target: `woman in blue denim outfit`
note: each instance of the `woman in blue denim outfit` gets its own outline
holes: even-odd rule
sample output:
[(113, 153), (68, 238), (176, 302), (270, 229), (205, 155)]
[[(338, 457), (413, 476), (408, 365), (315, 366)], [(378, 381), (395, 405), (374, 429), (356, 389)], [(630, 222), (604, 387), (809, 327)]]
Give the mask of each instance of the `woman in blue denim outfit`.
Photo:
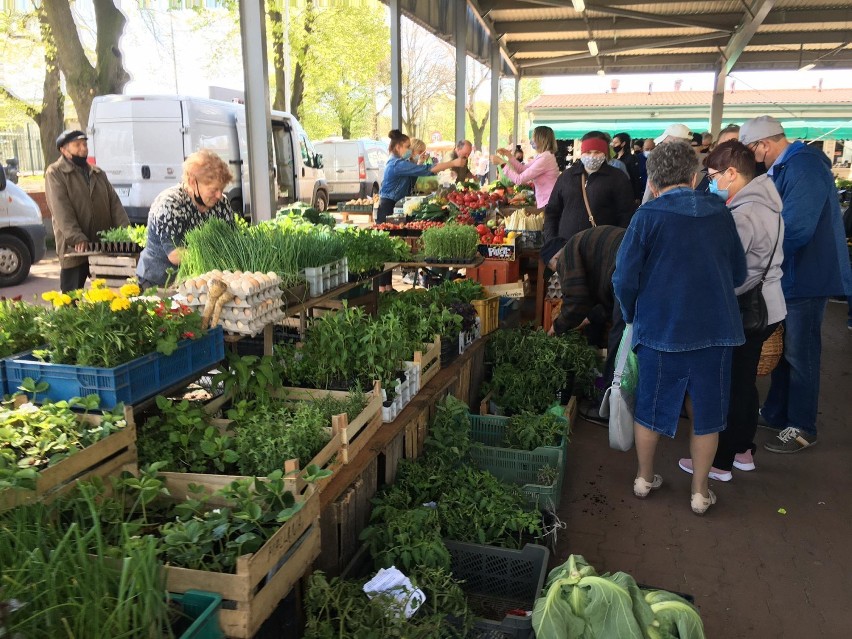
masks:
[(692, 426), (690, 450), (695, 472), (692, 477), (691, 506), (694, 513), (703, 514), (717, 499), (709, 489), (708, 476), (718, 443), (718, 433), (725, 428), (729, 401), (732, 349), (744, 342), (741, 318), (734, 290), (746, 277), (746, 260), (732, 215), (718, 196), (694, 191), (699, 161), (691, 147), (683, 142), (672, 142), (658, 146), (647, 160), (648, 179), (655, 198), (638, 209), (627, 230), (617, 258), (613, 284), (626, 323), (634, 326), (634, 343), (639, 368), (634, 427), (638, 464), (633, 494), (642, 499), (662, 485), (662, 477), (654, 472), (654, 455), (661, 433), (673, 439), (684, 403)]

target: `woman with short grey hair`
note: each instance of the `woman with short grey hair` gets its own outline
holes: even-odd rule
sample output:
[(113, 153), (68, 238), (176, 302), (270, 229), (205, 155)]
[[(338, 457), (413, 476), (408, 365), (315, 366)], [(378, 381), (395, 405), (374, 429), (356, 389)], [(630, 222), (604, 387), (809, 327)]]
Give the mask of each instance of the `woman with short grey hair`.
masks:
[(746, 279), (746, 259), (731, 213), (717, 196), (694, 191), (698, 160), (692, 148), (684, 142), (670, 142), (657, 147), (647, 160), (648, 178), (655, 198), (638, 209), (631, 221), (618, 253), (613, 284), (626, 323), (633, 325), (633, 344), (639, 367), (634, 430), (639, 470), (632, 486), (636, 497), (643, 498), (662, 485), (662, 477), (654, 472), (654, 455), (661, 433), (673, 439), (684, 404), (692, 427), (690, 450), (694, 471), (691, 490), (691, 509), (701, 515), (717, 500), (709, 486), (708, 477), (718, 442), (718, 433), (725, 428), (729, 401), (732, 349), (744, 342), (742, 324), (734, 289)]

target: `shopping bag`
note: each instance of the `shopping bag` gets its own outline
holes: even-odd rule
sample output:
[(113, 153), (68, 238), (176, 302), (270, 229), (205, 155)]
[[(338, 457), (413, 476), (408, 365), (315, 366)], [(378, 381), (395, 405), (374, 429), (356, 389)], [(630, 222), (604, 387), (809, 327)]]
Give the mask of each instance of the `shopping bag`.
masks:
[(638, 380), (638, 367), (635, 354), (632, 350), (632, 325), (628, 324), (623, 333), (616, 358), (613, 383), (605, 392), (599, 412), (601, 416), (609, 419), (609, 435), (610, 447), (622, 451), (628, 451), (634, 445), (634, 421), (635, 391)]

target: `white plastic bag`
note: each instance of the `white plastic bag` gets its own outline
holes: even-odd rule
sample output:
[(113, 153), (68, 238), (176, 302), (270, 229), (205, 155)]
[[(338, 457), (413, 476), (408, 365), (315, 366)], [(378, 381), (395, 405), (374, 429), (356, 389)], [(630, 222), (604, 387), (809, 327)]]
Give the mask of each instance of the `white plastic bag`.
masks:
[(621, 451), (628, 451), (634, 446), (634, 417), (635, 395), (622, 386), (622, 378), (627, 367), (628, 358), (632, 351), (632, 324), (627, 324), (617, 354), (612, 385), (606, 390), (599, 411), (601, 417), (609, 419), (609, 440), (611, 448)]

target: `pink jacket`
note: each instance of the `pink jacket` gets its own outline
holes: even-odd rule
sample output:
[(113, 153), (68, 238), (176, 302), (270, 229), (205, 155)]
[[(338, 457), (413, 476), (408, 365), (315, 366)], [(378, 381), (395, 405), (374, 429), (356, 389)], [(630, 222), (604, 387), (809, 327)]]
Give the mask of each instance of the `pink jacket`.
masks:
[(546, 206), (550, 198), (552, 191), (560, 173), (555, 157), (551, 152), (547, 151), (539, 154), (525, 166), (510, 156), (503, 170), (504, 174), (516, 184), (531, 182), (535, 187), (536, 207), (541, 208)]

